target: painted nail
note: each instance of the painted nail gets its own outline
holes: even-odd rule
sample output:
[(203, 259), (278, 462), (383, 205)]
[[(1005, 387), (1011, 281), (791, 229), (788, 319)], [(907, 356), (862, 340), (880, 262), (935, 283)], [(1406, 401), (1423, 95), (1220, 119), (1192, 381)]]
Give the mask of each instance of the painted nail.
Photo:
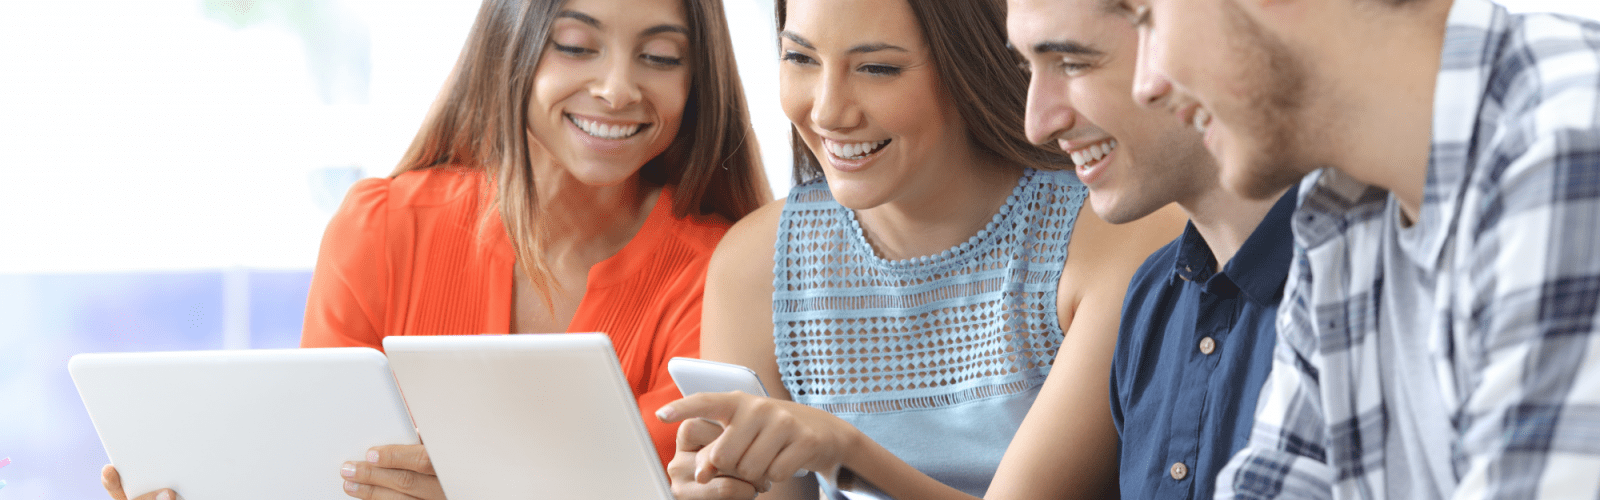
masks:
[(675, 412), (672, 407), (668, 406), (664, 406), (660, 408), (655, 413), (656, 417), (663, 421), (667, 421), (675, 416)]
[(358, 490), (359, 486), (358, 484), (350, 481), (345, 481), (343, 485), (344, 489), (350, 492), (354, 492)]
[(369, 450), (366, 455), (366, 460), (370, 463), (377, 463), (379, 460), (379, 453), (375, 450)]
[(156, 500), (172, 500), (172, 494), (168, 491), (162, 491), (156, 495)]
[(353, 478), (356, 472), (356, 467), (354, 463), (347, 462), (341, 467), (340, 472), (341, 476), (348, 478)]

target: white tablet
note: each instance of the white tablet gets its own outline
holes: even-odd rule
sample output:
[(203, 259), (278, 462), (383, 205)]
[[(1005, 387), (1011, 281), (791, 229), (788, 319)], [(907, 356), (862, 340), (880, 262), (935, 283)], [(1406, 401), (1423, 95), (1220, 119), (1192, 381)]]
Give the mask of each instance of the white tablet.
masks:
[(363, 460), (368, 447), (390, 444), (417, 444), (418, 439), (383, 355), (371, 348), (300, 349), (78, 354), (69, 361), (69, 371), (112, 464), (117, 467), (128, 497), (170, 487), (187, 500), (234, 499), (347, 499), (338, 470), (344, 461)]
[(602, 334), (525, 334), (509, 335), (386, 337), (384, 346), (447, 497), (459, 499), (546, 498), (575, 499), (672, 499), (668, 482), (633, 395), (608, 338)]

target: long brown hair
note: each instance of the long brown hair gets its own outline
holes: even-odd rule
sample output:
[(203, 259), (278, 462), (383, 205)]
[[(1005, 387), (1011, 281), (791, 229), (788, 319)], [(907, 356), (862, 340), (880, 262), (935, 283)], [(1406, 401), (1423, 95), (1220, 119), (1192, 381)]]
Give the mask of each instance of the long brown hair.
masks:
[[(549, 292), (549, 273), (542, 258), (543, 242), (527, 131), (529, 99), (534, 87), (536, 69), (545, 50), (551, 27), (565, 0), (484, 0), (451, 76), (393, 175), (445, 165), (484, 169), (495, 186), (494, 200), (523, 272), (543, 291)], [(770, 198), (737, 69), (721, 0), (683, 0), (687, 17), (691, 51), (691, 86), (678, 134), (664, 153), (648, 161), (639, 174), (647, 182), (674, 186), (673, 213), (678, 216), (715, 215), (738, 221)]]
[[(1025, 167), (1055, 169), (1071, 167), (1070, 158), (1053, 149), (1029, 143), (1023, 131), (1029, 78), (1018, 57), (1007, 45), (1005, 26), (1005, 4), (1003, 0), (907, 0), (929, 47), (942, 87), (957, 109), (973, 145), (981, 152), (989, 154), (1007, 163)], [(820, 163), (795, 130), (791, 129), (795, 182), (803, 182), (822, 175)], [(787, 0), (775, 0), (778, 30), (785, 27)]]

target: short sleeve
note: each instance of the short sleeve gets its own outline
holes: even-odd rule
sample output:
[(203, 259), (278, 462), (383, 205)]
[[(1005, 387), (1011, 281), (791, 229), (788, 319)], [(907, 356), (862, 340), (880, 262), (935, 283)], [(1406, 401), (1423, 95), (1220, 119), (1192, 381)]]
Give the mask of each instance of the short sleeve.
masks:
[(351, 187), (340, 207), (330, 221), (323, 237), (309, 291), (300, 347), (365, 347), (382, 348), (386, 299), (390, 286), (389, 260), (386, 252), (388, 208), (390, 180), (386, 178), (370, 178), (358, 182)]

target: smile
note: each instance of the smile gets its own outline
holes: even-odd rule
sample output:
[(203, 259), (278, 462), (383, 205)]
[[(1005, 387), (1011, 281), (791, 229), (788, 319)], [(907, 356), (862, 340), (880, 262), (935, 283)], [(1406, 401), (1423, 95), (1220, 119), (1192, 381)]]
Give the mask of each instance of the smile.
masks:
[(1089, 163), (1098, 161), (1102, 159), (1117, 147), (1118, 143), (1115, 139), (1108, 139), (1099, 143), (1084, 148), (1069, 152), (1074, 164), (1081, 166)]
[(602, 123), (566, 113), (565, 117), (578, 128), (585, 133), (596, 138), (612, 140), (626, 139), (636, 135), (651, 124), (645, 123), (621, 124), (614, 125)]
[(825, 146), (830, 155), (846, 160), (857, 160), (865, 158), (882, 150), (892, 140), (888, 139), (874, 142), (865, 142), (845, 143), (824, 139)]

